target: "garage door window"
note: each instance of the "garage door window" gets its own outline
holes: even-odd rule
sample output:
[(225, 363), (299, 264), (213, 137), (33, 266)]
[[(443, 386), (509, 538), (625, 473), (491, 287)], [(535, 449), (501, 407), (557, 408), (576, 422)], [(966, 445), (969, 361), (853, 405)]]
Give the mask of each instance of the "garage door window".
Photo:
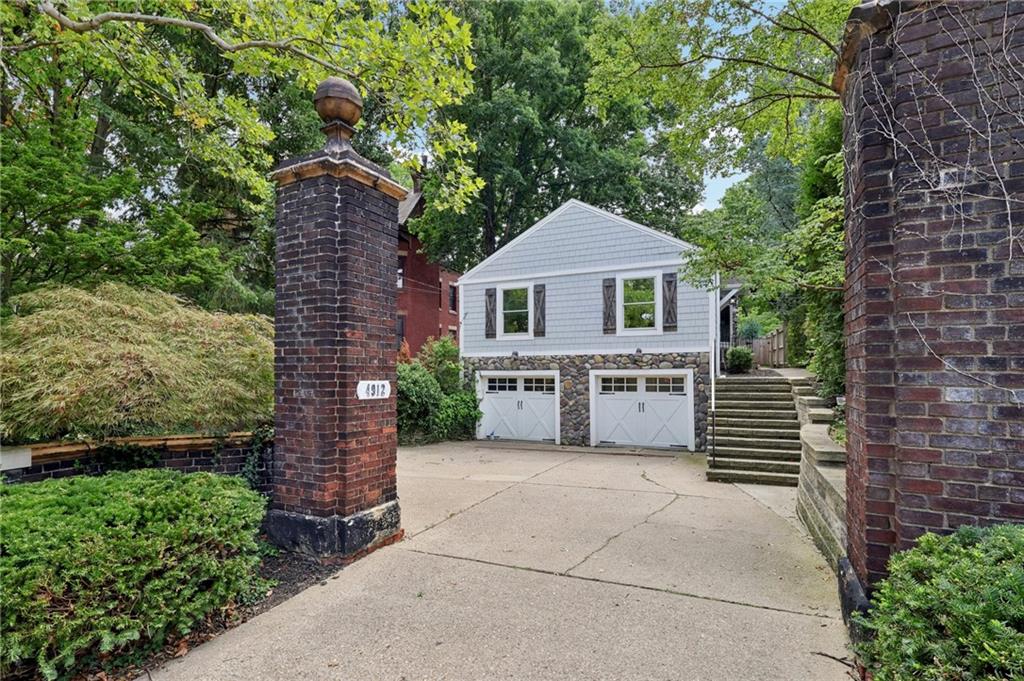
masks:
[(517, 378), (488, 378), (487, 392), (492, 393), (496, 392), (517, 391)]
[(548, 394), (554, 394), (555, 390), (555, 385), (554, 378), (523, 378), (524, 387), (524, 391), (529, 392), (536, 392)]
[(664, 393), (678, 395), (686, 395), (686, 378), (682, 376), (674, 376), (672, 377), (649, 377), (645, 379), (645, 391), (649, 393)]
[(634, 377), (610, 376), (601, 378), (601, 393), (606, 394), (626, 392), (637, 392), (638, 388), (638, 379)]

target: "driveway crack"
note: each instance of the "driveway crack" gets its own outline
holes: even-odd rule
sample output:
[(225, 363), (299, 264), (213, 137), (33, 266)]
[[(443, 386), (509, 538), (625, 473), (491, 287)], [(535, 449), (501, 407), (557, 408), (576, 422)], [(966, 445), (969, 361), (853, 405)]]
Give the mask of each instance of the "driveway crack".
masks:
[(610, 545), (611, 542), (620, 537), (627, 532), (631, 531), (647, 523), (655, 515), (665, 510), (678, 499), (678, 495), (674, 495), (668, 502), (645, 516), (643, 519), (629, 527), (623, 529), (617, 533), (609, 537), (597, 548), (588, 554), (581, 560), (560, 574), (567, 575), (582, 565), (595, 555)]

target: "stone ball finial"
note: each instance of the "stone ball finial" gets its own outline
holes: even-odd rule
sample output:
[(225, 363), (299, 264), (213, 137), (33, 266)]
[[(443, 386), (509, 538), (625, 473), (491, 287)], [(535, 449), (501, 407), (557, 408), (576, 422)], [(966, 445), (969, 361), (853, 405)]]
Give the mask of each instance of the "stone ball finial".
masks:
[(342, 123), (351, 130), (360, 119), (363, 106), (363, 101), (354, 85), (346, 79), (332, 76), (321, 82), (316, 89), (313, 99), (317, 113), (325, 124)]

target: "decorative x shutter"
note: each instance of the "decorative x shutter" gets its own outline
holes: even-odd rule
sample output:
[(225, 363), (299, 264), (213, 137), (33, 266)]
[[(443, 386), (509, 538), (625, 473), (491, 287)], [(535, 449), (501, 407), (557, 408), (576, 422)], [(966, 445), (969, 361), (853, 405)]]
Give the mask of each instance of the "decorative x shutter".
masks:
[(603, 334), (615, 334), (617, 329), (616, 316), (616, 278), (607, 278), (603, 280)]
[(676, 272), (672, 272), (663, 274), (662, 298), (663, 296), (662, 304), (663, 317), (662, 330), (665, 332), (673, 332), (677, 331), (677, 281), (678, 277)]
[(489, 288), (485, 290), (485, 338), (491, 339), (496, 337), (496, 288)]
[(533, 325), (533, 335), (536, 337), (545, 337), (546, 300), (545, 284), (535, 284), (533, 287), (534, 304), (533, 309), (534, 316)]

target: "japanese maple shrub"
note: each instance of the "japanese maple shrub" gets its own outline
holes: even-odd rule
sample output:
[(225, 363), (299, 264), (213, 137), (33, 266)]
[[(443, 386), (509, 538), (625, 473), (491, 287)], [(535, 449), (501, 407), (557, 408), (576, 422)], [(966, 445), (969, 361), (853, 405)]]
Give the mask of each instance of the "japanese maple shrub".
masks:
[(20, 485), (0, 485), (0, 630), (0, 676), (34, 667), (45, 679), (68, 678), (88, 666), (117, 664), (133, 652), (162, 644), (170, 634), (185, 634), (206, 617), (228, 608), (261, 586), (255, 570), (260, 560), (258, 536), (266, 501), (241, 479), (204, 473), (182, 474), (174, 471), (153, 469), (112, 473), (97, 477), (81, 476)]

